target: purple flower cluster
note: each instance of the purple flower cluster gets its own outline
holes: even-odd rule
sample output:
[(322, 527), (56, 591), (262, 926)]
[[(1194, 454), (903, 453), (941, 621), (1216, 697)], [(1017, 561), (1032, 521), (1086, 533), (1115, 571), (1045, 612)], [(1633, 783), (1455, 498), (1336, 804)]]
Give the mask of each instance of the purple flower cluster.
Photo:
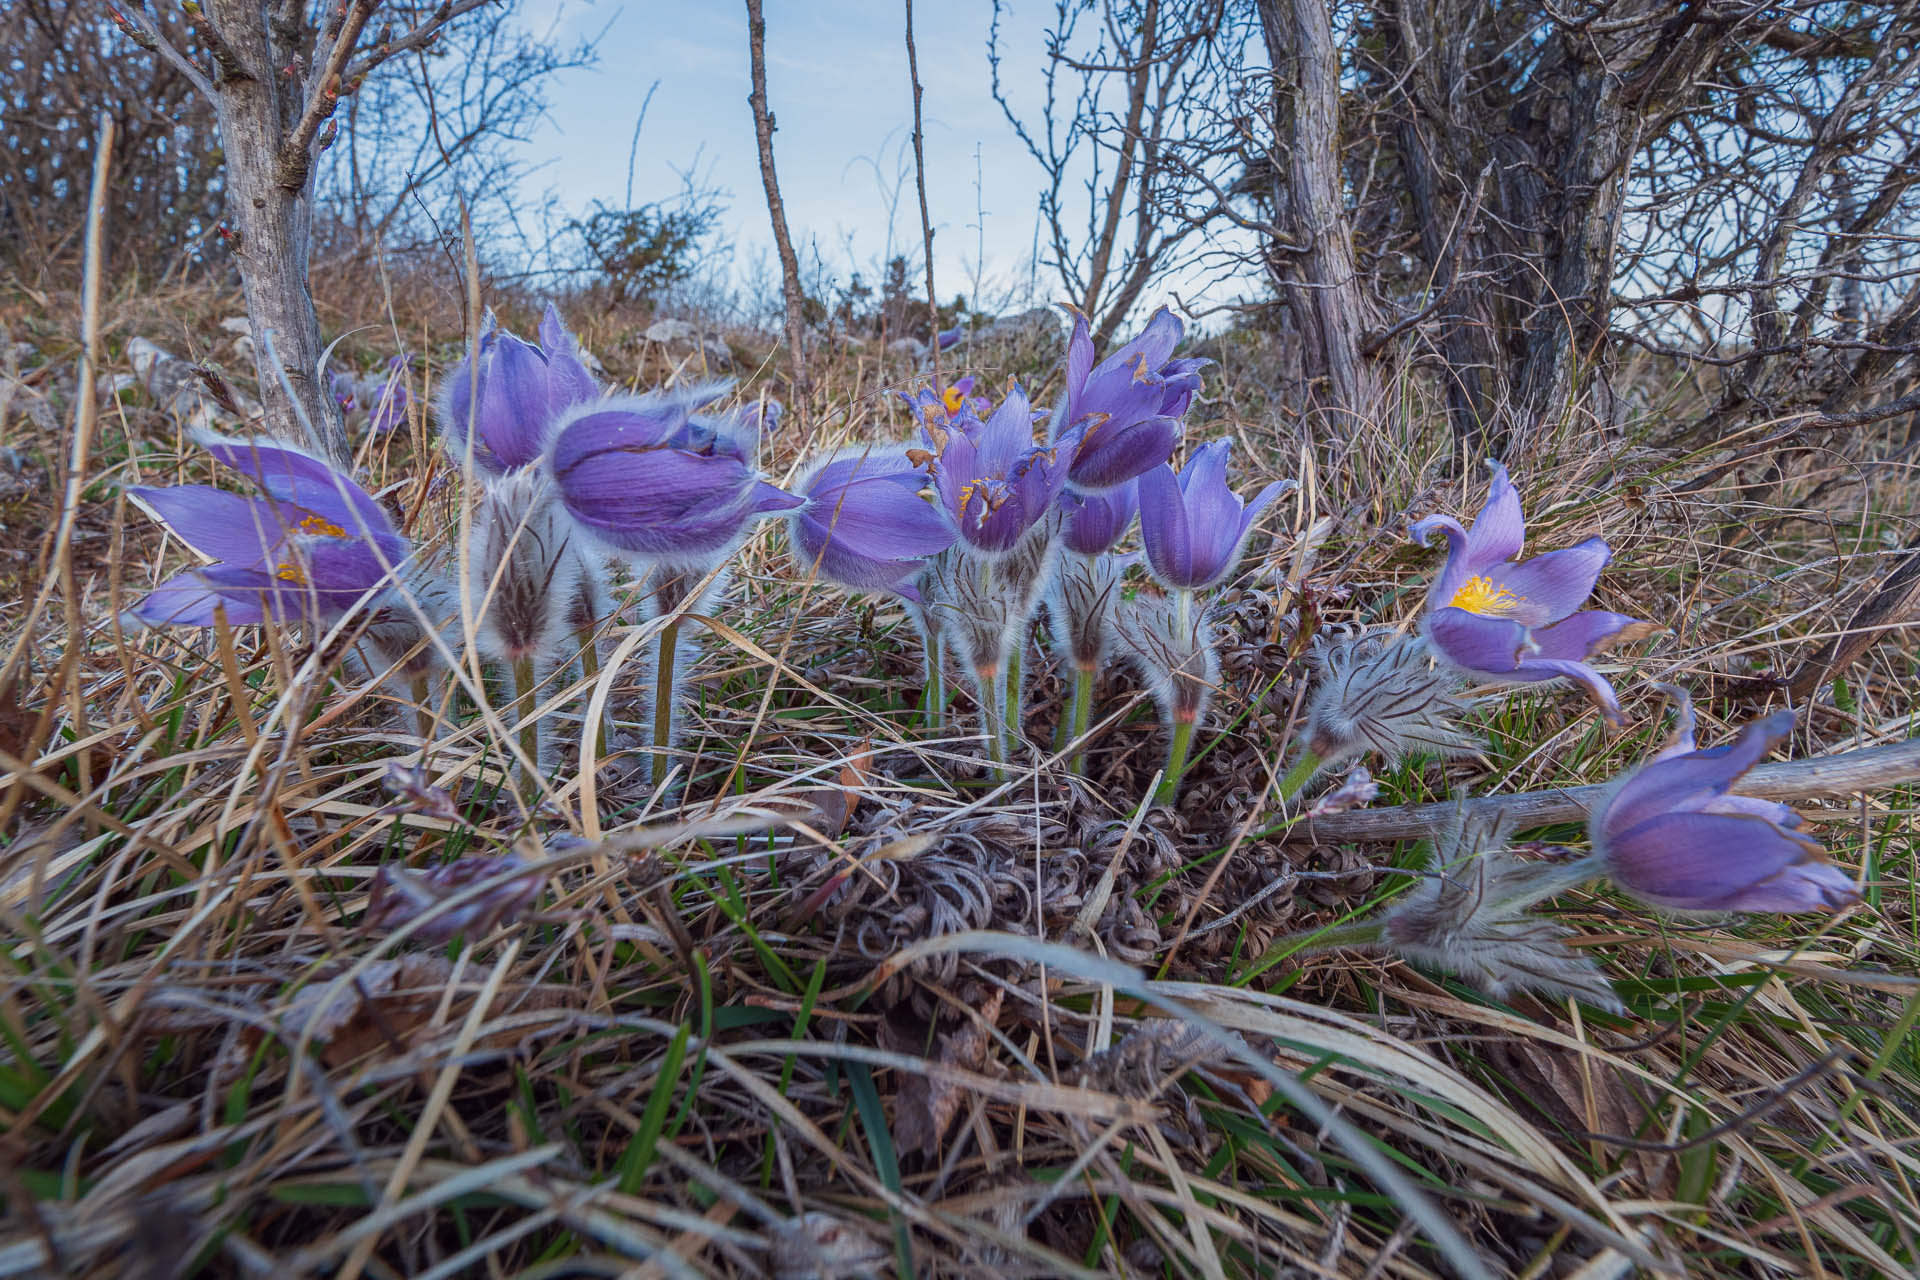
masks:
[[(1040, 410), (1014, 382), (988, 397), (970, 376), (904, 396), (920, 433), (916, 445), (851, 445), (818, 456), (784, 489), (759, 471), (763, 439), (778, 427), (778, 404), (728, 409), (726, 383), (610, 395), (556, 309), (548, 307), (531, 342), (492, 321), (444, 378), (434, 408), (442, 445), (469, 485), (461, 549), (473, 647), (512, 677), (525, 782), (540, 786), (545, 724), (533, 714), (537, 679), (574, 661), (594, 680), (601, 624), (614, 610), (610, 561), (642, 570), (655, 637), (652, 743), (656, 784), (668, 777), (682, 616), (715, 613), (719, 576), (759, 520), (781, 516), (798, 570), (851, 591), (889, 592), (904, 601), (925, 645), (934, 720), (942, 714), (947, 654), (973, 679), (988, 750), (1002, 767), (1024, 731), (1021, 672), (1041, 603), (1073, 686), (1055, 748), (1076, 769), (1087, 747), (1094, 684), (1110, 651), (1135, 666), (1162, 713), (1170, 744), (1158, 798), (1170, 803), (1222, 675), (1207, 601), (1234, 576), (1257, 521), (1293, 484), (1275, 480), (1245, 498), (1229, 482), (1230, 441), (1196, 443), (1173, 465), (1207, 360), (1177, 356), (1184, 326), (1162, 307), (1137, 335), (1100, 358), (1087, 317), (1074, 312), (1057, 400)], [(1591, 818), (1592, 858), (1539, 873), (1504, 849), (1504, 834), (1460, 843), (1478, 890), (1462, 894), (1442, 877), (1369, 937), (1502, 991), (1512, 968), (1540, 989), (1597, 999), (1604, 987), (1559, 956), (1563, 931), (1527, 914), (1545, 895), (1602, 871), (1637, 899), (1673, 911), (1797, 911), (1851, 906), (1859, 893), (1787, 806), (1732, 791), (1794, 725), (1787, 711), (1747, 724), (1727, 745), (1699, 750), (1685, 701), (1675, 743), (1619, 780)], [(1448, 555), (1428, 590), (1418, 632), (1385, 642), (1356, 636), (1328, 648), (1295, 766), (1277, 785), (1286, 799), (1335, 760), (1471, 751), (1461, 695), (1471, 685), (1576, 682), (1614, 723), (1620, 700), (1591, 662), (1605, 647), (1653, 630), (1647, 621), (1587, 605), (1613, 552), (1599, 537), (1526, 558), (1526, 516), (1505, 466), (1495, 462), (1487, 501), (1470, 523), (1432, 514), (1408, 527), (1419, 545), (1444, 536)], [(278, 442), (205, 437), (208, 455), (250, 483), (246, 494), (201, 484), (128, 491), (204, 562), (159, 584), (130, 613), (149, 626), (337, 622), (361, 612), (380, 651), (418, 654), (424, 631), (392, 622), (402, 602), (436, 630), (452, 613), (449, 589), (372, 494), (334, 466)], [(391, 926), (439, 909), (469, 884), (518, 870), (512, 862), (465, 862), (419, 877), (395, 870), (381, 880), (369, 921)], [(332, 394), (380, 433), (408, 420), (410, 361), (395, 355), (377, 382), (336, 375)], [(545, 880), (507, 875), (490, 895), (453, 908), (422, 937), (478, 930), (525, 912)], [(1323, 818), (1373, 797), (1363, 768), (1315, 811)], [(409, 804), (451, 807), (421, 776), (405, 780)], [(1127, 585), (1141, 563), (1160, 590)], [(1121, 554), (1137, 522), (1140, 554)]]

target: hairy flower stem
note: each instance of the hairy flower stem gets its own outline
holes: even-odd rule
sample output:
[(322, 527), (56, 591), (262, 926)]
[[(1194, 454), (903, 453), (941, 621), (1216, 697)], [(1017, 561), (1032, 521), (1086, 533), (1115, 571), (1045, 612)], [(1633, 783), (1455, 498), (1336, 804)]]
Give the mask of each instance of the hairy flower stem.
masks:
[(930, 623), (921, 629), (927, 670), (922, 696), (921, 709), (926, 727), (936, 734), (944, 732), (946, 725), (946, 707), (948, 698), (946, 686), (943, 641), (937, 628)]
[(1302, 746), (1300, 756), (1277, 784), (1278, 796), (1282, 802), (1290, 800), (1300, 792), (1317, 772), (1323, 763), (1318, 755)]
[(1379, 945), (1383, 940), (1383, 926), (1379, 919), (1299, 931), (1276, 938), (1269, 946), (1267, 955), (1303, 952), (1315, 953), (1339, 948)]
[(657, 788), (664, 782), (672, 766), (670, 753), (674, 707), (674, 677), (678, 646), (679, 622), (675, 619), (664, 627), (657, 640), (658, 648), (653, 715), (653, 749), (652, 782)]
[(532, 654), (515, 658), (512, 667), (515, 720), (521, 753), (525, 760), (516, 761), (515, 770), (522, 796), (531, 804), (537, 799), (539, 791), (540, 724), (533, 714), (536, 701), (535, 663)]
[(1195, 729), (1195, 718), (1181, 715), (1172, 725), (1168, 761), (1160, 784), (1154, 795), (1155, 803), (1171, 806), (1177, 799)]
[[(1068, 743), (1081, 741), (1089, 732), (1096, 673), (1094, 665), (1083, 664), (1076, 667), (1074, 675), (1071, 709), (1071, 721), (1065, 737)], [(1084, 745), (1074, 751), (1067, 763), (1070, 773), (1083, 776), (1086, 766), (1086, 751)]]
[(1020, 736), (1022, 724), (1022, 665), (1025, 634), (1016, 641), (1004, 657), (1002, 665), (1005, 675), (1002, 731), (1007, 751), (1011, 753), (1013, 742)]
[[(586, 691), (586, 710), (590, 712), (594, 686), (598, 683), (601, 670), (599, 643), (596, 627), (589, 625), (578, 629), (575, 634), (580, 646), (580, 658)], [(595, 757), (604, 761), (608, 746), (611, 709), (610, 704), (604, 711), (595, 727)]]
[(1003, 713), (1006, 702), (1003, 681), (1003, 669), (997, 666), (976, 667), (974, 673), (983, 729), (989, 757), (993, 764), (992, 775), (996, 780), (1004, 780), (1009, 759), (1008, 732)]

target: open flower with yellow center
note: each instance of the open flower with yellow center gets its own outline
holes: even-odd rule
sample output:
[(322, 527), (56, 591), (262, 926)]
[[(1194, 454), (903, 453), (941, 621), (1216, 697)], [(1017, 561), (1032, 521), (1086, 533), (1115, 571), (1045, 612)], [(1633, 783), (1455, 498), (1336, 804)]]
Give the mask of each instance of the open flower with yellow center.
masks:
[(928, 386), (911, 393), (897, 393), (913, 412), (916, 422), (937, 426), (950, 420), (967, 416), (983, 420), (992, 414), (992, 402), (985, 397), (973, 395), (977, 379), (970, 375), (954, 379), (942, 392)]
[(1433, 515), (1412, 523), (1409, 536), (1424, 547), (1436, 532), (1448, 538), (1448, 559), (1429, 592), (1425, 634), (1433, 653), (1469, 677), (1491, 682), (1538, 682), (1566, 678), (1583, 685), (1609, 720), (1618, 720), (1619, 706), (1610, 684), (1587, 661), (1608, 645), (1652, 629), (1651, 625), (1626, 615), (1600, 610), (1582, 610), (1612, 552), (1607, 543), (1598, 537), (1522, 561), (1526, 527), (1519, 499), (1505, 467), (1495, 462), (1488, 500), (1469, 529), (1450, 517)]
[(149, 625), (210, 626), (221, 607), (232, 624), (303, 619), (331, 620), (383, 596), (411, 551), (379, 503), (350, 478), (322, 460), (276, 441), (205, 437), (201, 443), (217, 461), (249, 477), (263, 493), (253, 497), (203, 485), (129, 488), (129, 496), (208, 562), (165, 581), (130, 611), (135, 618)]

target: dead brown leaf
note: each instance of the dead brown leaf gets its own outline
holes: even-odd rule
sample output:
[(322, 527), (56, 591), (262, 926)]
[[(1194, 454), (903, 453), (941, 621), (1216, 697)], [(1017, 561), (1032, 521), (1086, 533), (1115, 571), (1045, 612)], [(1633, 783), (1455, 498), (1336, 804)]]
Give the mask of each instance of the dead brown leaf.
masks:
[[(957, 1081), (917, 1074), (904, 1076), (895, 1097), (894, 1140), (900, 1150), (933, 1156), (959, 1111), (967, 1088)], [(941, 1036), (932, 1060), (947, 1066), (974, 1072), (984, 1070), (991, 1042), (990, 1031), (1000, 1013), (1004, 992), (996, 988), (979, 1010), (977, 1019), (970, 1017), (963, 1026)], [(883, 1021), (882, 1042), (897, 1041), (887, 1047), (906, 1052), (918, 1052), (923, 1040), (913, 1043)]]

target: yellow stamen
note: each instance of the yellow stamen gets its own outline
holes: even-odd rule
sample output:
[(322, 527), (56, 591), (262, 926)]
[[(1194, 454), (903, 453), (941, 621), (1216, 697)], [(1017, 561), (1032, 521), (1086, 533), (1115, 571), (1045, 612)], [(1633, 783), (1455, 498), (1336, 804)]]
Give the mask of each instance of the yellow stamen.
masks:
[(275, 577), (302, 586), (307, 585), (308, 579), (303, 569), (292, 562), (283, 561), (278, 564), (275, 571)]
[(1476, 576), (1466, 581), (1457, 591), (1449, 603), (1468, 612), (1488, 616), (1500, 616), (1512, 614), (1525, 602), (1509, 588), (1496, 585), (1490, 577)]
[(942, 398), (942, 402), (948, 414), (952, 415), (960, 412), (966, 400), (965, 394), (958, 386), (950, 386), (945, 392)]
[(344, 538), (348, 536), (347, 531), (343, 528), (318, 515), (309, 515), (299, 522), (298, 528), (309, 534), (334, 538)]

